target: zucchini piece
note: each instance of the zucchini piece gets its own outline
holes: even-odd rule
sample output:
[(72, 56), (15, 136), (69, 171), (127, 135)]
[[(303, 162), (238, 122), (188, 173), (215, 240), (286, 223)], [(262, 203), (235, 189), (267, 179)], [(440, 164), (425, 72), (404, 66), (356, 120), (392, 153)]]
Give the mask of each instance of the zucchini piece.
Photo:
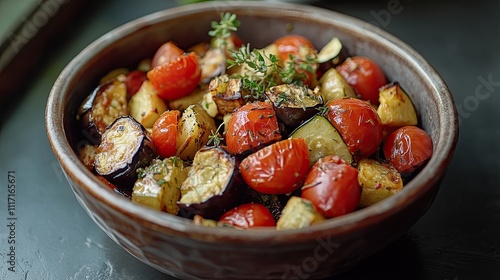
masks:
[(320, 222), (326, 219), (316, 210), (314, 205), (308, 200), (297, 196), (291, 196), (284, 208), (280, 217), (277, 222), (277, 230), (296, 229), (304, 228)]
[(197, 152), (195, 156), (187, 178), (181, 185), (181, 198), (178, 203), (180, 207), (195, 215), (200, 215), (206, 218), (218, 220), (219, 217), (228, 210), (234, 207), (238, 200), (238, 188), (243, 183), (238, 171), (239, 161), (224, 149), (217, 146), (205, 147)]
[(94, 144), (96, 145), (100, 143), (102, 135), (110, 124), (115, 121), (118, 117), (128, 115), (128, 110), (127, 89), (125, 83), (125, 75), (120, 75), (120, 76), (105, 83), (98, 86), (87, 98), (82, 104), (78, 111), (77, 118), (81, 123), (84, 129), (85, 136)]
[(149, 134), (143, 126), (130, 116), (124, 116), (117, 119), (108, 127), (102, 136), (102, 140), (96, 151), (95, 156), (94, 165), (96, 172), (118, 187), (131, 190), (137, 178), (136, 169), (147, 166), (151, 160), (155, 157), (155, 148), (154, 143), (151, 139)]
[(403, 181), (400, 173), (392, 166), (372, 159), (364, 158), (358, 164), (358, 181), (362, 189), (361, 196), (359, 203), (359, 207), (366, 207), (374, 204), (402, 190), (403, 186)]
[(356, 94), (353, 89), (335, 68), (331, 68), (323, 74), (319, 81), (319, 85), (321, 94), (325, 103), (331, 100), (344, 98), (349, 97), (356, 97)]
[(338, 131), (335, 128), (323, 115), (316, 115), (291, 133), (290, 138), (303, 138), (305, 141), (308, 147), (310, 155), (311, 163), (312, 164), (321, 158), (331, 155), (337, 155), (351, 165), (353, 161), (353, 157)]
[(398, 83), (392, 83), (380, 90), (379, 100), (380, 104), (377, 110), (377, 112), (381, 120), (382, 124), (392, 127), (399, 127), (418, 124), (417, 114), (412, 102), (406, 92), (402, 89)]
[(146, 128), (152, 128), (155, 122), (163, 112), (167, 110), (167, 106), (163, 100), (157, 96), (157, 92), (152, 85), (147, 79), (142, 84), (138, 91), (132, 96), (128, 104), (131, 116), (133, 117)]
[(135, 182), (132, 193), (132, 200), (137, 203), (159, 210), (167, 212), (176, 215), (180, 209), (177, 203), (181, 196), (180, 187), (187, 176), (189, 168), (187, 168), (182, 160), (177, 157), (170, 157), (163, 160), (157, 159), (153, 159), (150, 165), (143, 169), (137, 170), (139, 179)]
[(296, 127), (317, 113), (317, 107), (323, 105), (323, 99), (321, 95), (318, 91), (314, 91), (306, 87), (293, 84), (284, 84), (272, 87), (266, 91), (266, 95), (273, 105), (278, 118), (286, 127)]
[(192, 160), (194, 157), (197, 151), (207, 144), (211, 133), (216, 131), (217, 129), (214, 119), (209, 116), (207, 112), (202, 108), (200, 104), (193, 104), (186, 109), (182, 114), (179, 124), (179, 129), (178, 133), (176, 155), (185, 160)]

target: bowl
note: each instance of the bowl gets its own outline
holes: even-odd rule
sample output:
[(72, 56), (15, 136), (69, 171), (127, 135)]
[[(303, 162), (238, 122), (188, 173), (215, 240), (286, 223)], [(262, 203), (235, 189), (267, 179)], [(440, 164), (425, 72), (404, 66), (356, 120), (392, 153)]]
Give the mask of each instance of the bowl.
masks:
[[(402, 236), (427, 210), (435, 197), (452, 156), (458, 136), (458, 120), (455, 104), (445, 82), (421, 55), (397, 38), (370, 24), (345, 15), (315, 7), (288, 3), (238, 1), (234, 2), (208, 2), (179, 7), (154, 13), (128, 23), (109, 32), (88, 46), (67, 65), (53, 85), (46, 107), (46, 130), (50, 144), (77, 199), (90, 216), (114, 241), (139, 260), (169, 275), (184, 279), (308, 279), (328, 277), (352, 268), (361, 261), (377, 252)], [(272, 229), (239, 230), (197, 226), (190, 220), (146, 208), (118, 195), (86, 169), (74, 151), (85, 142), (75, 118), (78, 107), (104, 74), (115, 68), (136, 65), (142, 58), (151, 57), (162, 43), (173, 39), (182, 49), (209, 39), (210, 21), (219, 21), (219, 14), (224, 11), (237, 14), (241, 24), (237, 33), (254, 47), (263, 47), (278, 37), (291, 32), (309, 37), (316, 46), (323, 46), (336, 35), (352, 53), (370, 57), (382, 67), (391, 81), (398, 81), (407, 91), (421, 116), (421, 125), (431, 136), (434, 147), (434, 154), (425, 167), (398, 194), (370, 207), (303, 229), (280, 231)]]

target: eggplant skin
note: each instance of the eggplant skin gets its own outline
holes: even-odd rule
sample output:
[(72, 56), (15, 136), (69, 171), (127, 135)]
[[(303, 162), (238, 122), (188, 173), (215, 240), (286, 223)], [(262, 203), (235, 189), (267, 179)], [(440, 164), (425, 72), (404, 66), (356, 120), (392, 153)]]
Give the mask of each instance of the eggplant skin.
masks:
[(97, 146), (100, 142), (103, 134), (108, 126), (118, 117), (128, 115), (128, 110), (127, 89), (125, 83), (125, 76), (119, 76), (100, 85), (89, 95), (79, 108), (77, 116), (83, 128), (83, 135), (93, 144)]
[(103, 134), (101, 142), (96, 151), (94, 165), (96, 172), (118, 187), (122, 188), (126, 190), (131, 190), (138, 177), (136, 169), (146, 167), (156, 155), (154, 143), (146, 129), (131, 116), (123, 116), (116, 119), (106, 130)]
[(181, 198), (178, 203), (179, 207), (193, 215), (200, 215), (205, 218), (218, 220), (221, 215), (235, 206), (239, 199), (239, 189), (243, 182), (238, 170), (239, 160), (223, 148), (218, 146), (205, 146), (196, 153), (191, 167), (188, 174), (188, 178), (184, 181), (181, 187)]

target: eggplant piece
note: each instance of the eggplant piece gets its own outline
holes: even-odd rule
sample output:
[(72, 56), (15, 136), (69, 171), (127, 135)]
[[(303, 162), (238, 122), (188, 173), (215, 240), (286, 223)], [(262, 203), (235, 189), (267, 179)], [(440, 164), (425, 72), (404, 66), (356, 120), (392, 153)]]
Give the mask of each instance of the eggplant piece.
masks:
[(333, 68), (339, 65), (344, 62), (347, 57), (349, 57), (349, 54), (345, 46), (341, 42), (338, 38), (334, 37), (318, 52), (317, 56), (317, 60), (319, 63), (319, 69), (320, 73), (324, 73), (329, 69)]
[(331, 155), (337, 155), (348, 163), (353, 163), (353, 157), (338, 131), (335, 128), (324, 116), (316, 115), (293, 131), (290, 136), (292, 138), (303, 138), (308, 146), (311, 162), (312, 164), (323, 157)]
[(282, 212), (281, 216), (278, 220), (276, 226), (277, 230), (296, 229), (304, 228), (321, 222), (325, 220), (324, 216), (316, 210), (315, 206), (308, 200), (297, 196), (292, 196), (288, 201)]
[(167, 212), (176, 215), (180, 209), (177, 203), (181, 196), (180, 187), (183, 182), (187, 177), (189, 169), (179, 157), (170, 157), (163, 160), (157, 159), (153, 159), (150, 165), (146, 168), (137, 170), (139, 179), (135, 182), (132, 193), (132, 200), (137, 203), (159, 210)]
[(217, 48), (212, 48), (207, 50), (201, 58), (200, 62), (201, 70), (201, 82), (208, 84), (214, 78), (225, 74), (226, 66), (227, 68), (226, 61), (226, 57), (224, 53), (221, 49)]
[(115, 121), (118, 117), (128, 115), (128, 111), (127, 88), (125, 82), (125, 76), (122, 75), (118, 77), (98, 86), (87, 98), (82, 104), (78, 111), (77, 118), (81, 123), (84, 129), (84, 134), (92, 144), (98, 145), (100, 143), (102, 135), (110, 124)]
[(151, 139), (149, 133), (143, 126), (130, 116), (123, 116), (115, 120), (106, 130), (102, 136), (102, 140), (96, 151), (94, 165), (96, 172), (118, 187), (130, 190), (133, 186), (138, 177), (136, 169), (147, 166), (155, 156), (155, 148), (154, 143)]
[(245, 100), (244, 98), (247, 94), (243, 87), (241, 78), (231, 78), (226, 75), (222, 75), (224, 76), (217, 77), (212, 80), (209, 85), (209, 89), (213, 100), (217, 106), (218, 111), (219, 115), (223, 116), (232, 113), (235, 109), (239, 108), (245, 104)]
[(306, 120), (310, 118), (318, 112), (317, 108), (323, 104), (323, 100), (318, 88), (314, 91), (306, 87), (293, 84), (284, 84), (275, 86), (266, 91), (266, 95), (273, 105), (278, 118), (286, 127), (296, 127)]
[(96, 145), (84, 144), (78, 151), (78, 155), (80, 160), (85, 166), (88, 170), (93, 172), (94, 170), (94, 165), (95, 155), (97, 147)]
[(239, 187), (242, 183), (241, 177), (238, 171), (239, 162), (237, 158), (230, 154), (223, 148), (216, 146), (206, 146), (198, 151), (195, 156), (187, 178), (183, 183), (181, 187), (181, 198), (178, 204), (181, 208), (195, 215), (200, 215), (205, 218), (218, 220), (222, 214), (235, 206), (239, 198)]

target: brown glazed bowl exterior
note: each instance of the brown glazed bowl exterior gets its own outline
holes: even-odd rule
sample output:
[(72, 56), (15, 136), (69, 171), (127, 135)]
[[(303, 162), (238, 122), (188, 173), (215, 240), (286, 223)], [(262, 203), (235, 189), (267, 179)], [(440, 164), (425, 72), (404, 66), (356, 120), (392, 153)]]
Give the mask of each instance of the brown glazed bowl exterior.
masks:
[[(167, 274), (184, 279), (302, 279), (324, 278), (349, 269), (403, 235), (426, 211), (432, 202), (452, 156), (458, 136), (458, 119), (453, 99), (444, 82), (432, 67), (416, 52), (400, 40), (373, 26), (348, 16), (314, 7), (282, 3), (236, 1), (232, 2), (208, 2), (161, 11), (130, 22), (108, 33), (84, 49), (62, 72), (55, 83), (49, 97), (46, 110), (46, 129), (51, 146), (79, 202), (98, 225), (118, 244), (141, 261)], [(235, 13), (242, 22), (238, 34), (253, 47), (263, 47), (286, 33), (301, 34), (311, 39), (317, 47), (323, 46), (334, 36), (338, 37), (351, 53), (371, 57), (385, 70), (389, 80), (398, 81), (409, 94), (421, 116), (421, 125), (431, 135), (434, 146), (434, 154), (426, 166), (400, 193), (373, 206), (301, 230), (276, 231), (272, 229), (240, 230), (196, 226), (189, 220), (148, 209), (116, 194), (84, 167), (75, 153), (76, 148), (85, 143), (75, 117), (79, 105), (98, 83), (99, 78), (112, 69), (125, 66), (134, 67), (142, 58), (151, 57), (162, 43), (172, 40), (184, 48), (209, 39), (210, 21), (219, 21), (219, 14), (224, 11)]]

